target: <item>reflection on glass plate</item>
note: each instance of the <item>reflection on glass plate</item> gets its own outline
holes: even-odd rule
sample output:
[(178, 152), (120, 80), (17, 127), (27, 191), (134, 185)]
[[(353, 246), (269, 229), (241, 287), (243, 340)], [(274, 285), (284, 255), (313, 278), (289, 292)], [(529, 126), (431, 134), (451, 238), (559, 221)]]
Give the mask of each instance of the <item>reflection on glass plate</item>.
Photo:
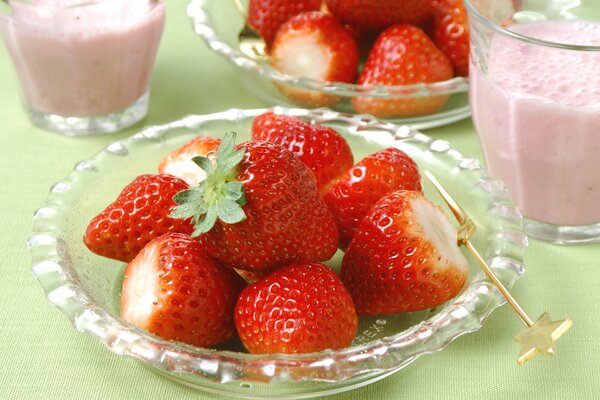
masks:
[[(266, 110), (230, 110), (203, 116), (190, 116), (165, 125), (149, 127), (128, 139), (110, 144), (101, 153), (79, 163), (67, 177), (53, 186), (46, 202), (35, 214), (34, 229), (29, 241), (33, 262), (33, 272), (47, 292), (48, 300), (66, 314), (78, 330), (93, 335), (115, 353), (132, 356), (154, 370), (178, 382), (210, 392), (254, 398), (288, 398), (311, 397), (339, 392), (362, 386), (394, 373), (422, 355), (439, 351), (458, 336), (479, 329), (487, 316), (504, 301), (472, 261), (468, 286), (456, 299), (432, 310), (415, 313), (361, 318), (358, 334), (351, 347), (342, 350), (292, 356), (281, 355), (267, 356), (245, 354), (239, 342), (228, 343), (217, 349), (204, 349), (162, 340), (119, 319), (118, 298), (124, 264), (92, 254), (82, 243), (82, 236), (90, 219), (115, 198), (124, 186), (141, 173), (154, 173), (161, 158), (196, 135), (219, 136), (230, 130), (238, 131), (238, 141), (248, 140), (252, 119)], [(464, 158), (445, 141), (435, 140), (409, 128), (363, 116), (341, 114), (326, 109), (312, 110), (274, 108), (276, 112), (292, 115), (332, 127), (346, 137), (357, 160), (384, 147), (396, 146), (414, 158), (422, 170), (427, 169), (436, 175), (479, 227), (472, 240), (508, 288), (523, 273), (522, 258), (526, 240), (522, 232), (520, 214), (510, 201), (503, 184), (488, 177), (477, 160)], [(443, 201), (429, 182), (423, 181), (426, 195), (444, 208)], [(342, 252), (338, 253), (328, 264), (335, 269), (340, 265)]]

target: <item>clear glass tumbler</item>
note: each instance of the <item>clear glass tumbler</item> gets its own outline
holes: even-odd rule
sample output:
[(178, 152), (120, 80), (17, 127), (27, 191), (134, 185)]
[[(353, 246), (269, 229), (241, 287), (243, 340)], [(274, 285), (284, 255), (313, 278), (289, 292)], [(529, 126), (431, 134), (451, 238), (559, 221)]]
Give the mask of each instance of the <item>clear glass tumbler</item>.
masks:
[(506, 182), (511, 196), (526, 217), (524, 227), (528, 236), (556, 243), (587, 243), (600, 241), (600, 21), (600, 2), (596, 0), (565, 1), (561, 0), (464, 0), (470, 18), (471, 40), (470, 101), (475, 126), (482, 146), (487, 167), (492, 175)]
[(21, 84), (22, 98), (33, 125), (68, 135), (86, 135), (118, 131), (144, 118), (148, 108), (148, 88), (156, 54), (164, 26), (165, 10), (165, 0), (102, 0), (92, 1), (70, 0), (9, 0), (8, 14), (0, 14), (0, 31), (12, 59)]

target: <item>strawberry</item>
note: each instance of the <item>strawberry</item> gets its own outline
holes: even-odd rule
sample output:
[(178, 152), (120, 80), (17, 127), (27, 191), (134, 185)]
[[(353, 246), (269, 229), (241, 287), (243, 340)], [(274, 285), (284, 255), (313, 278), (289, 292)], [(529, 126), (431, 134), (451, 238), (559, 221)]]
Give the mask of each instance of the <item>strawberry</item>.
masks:
[(315, 175), (319, 190), (324, 193), (341, 178), (344, 173), (354, 164), (352, 152), (344, 138), (333, 129), (323, 126), (306, 122), (296, 117), (276, 114), (269, 112), (255, 118), (252, 128), (252, 139), (276, 143), (288, 149), (310, 168)]
[[(358, 80), (359, 85), (383, 85), (388, 86), (435, 82), (447, 80), (453, 77), (452, 65), (445, 54), (439, 50), (421, 29), (410, 25), (396, 25), (385, 30), (377, 39), (369, 54), (364, 68)], [(369, 97), (355, 97), (352, 101), (355, 110), (360, 113), (367, 113), (382, 117), (414, 116), (434, 113), (443, 107), (449, 95), (415, 97), (415, 93), (405, 93), (411, 97), (388, 99)]]
[(326, 349), (338, 349), (346, 347), (352, 342), (357, 330), (358, 318), (350, 295), (336, 274), (325, 266), (316, 263), (288, 265), (270, 274), (260, 281), (245, 288), (240, 295), (234, 309), (234, 320), (237, 331), (248, 352), (260, 354), (285, 353), (291, 354), (317, 352)]
[(159, 174), (169, 174), (178, 177), (186, 182), (191, 187), (197, 186), (199, 182), (206, 178), (205, 172), (192, 161), (193, 157), (199, 156), (210, 157), (214, 162), (214, 155), (211, 153), (216, 152), (220, 143), (220, 138), (204, 137), (195, 137), (181, 147), (173, 151), (163, 158), (159, 165), (158, 170)]
[[(305, 77), (320, 81), (350, 83), (354, 81), (357, 71), (359, 59), (359, 51), (355, 40), (352, 36), (333, 16), (318, 12), (309, 12), (295, 16), (280, 27), (272, 45), (270, 62), (273, 67), (286, 74)], [(299, 88), (284, 84), (278, 83), (277, 87), (286, 96), (292, 100), (306, 106), (315, 107), (331, 105), (338, 101), (338, 97), (327, 93)]]
[(392, 25), (403, 23), (417, 25), (426, 22), (431, 14), (431, 7), (430, 0), (325, 0), (329, 11), (342, 22), (354, 26), (367, 29), (380, 31)]
[(469, 29), (467, 13), (462, 0), (432, 0), (433, 12), (433, 17), (431, 33), (431, 37), (436, 46), (446, 54), (453, 66), (455, 75), (464, 77), (468, 76), (469, 62)]
[(451, 225), (443, 211), (420, 193), (412, 191), (395, 191), (380, 200), (363, 220), (343, 259), (342, 266), (342, 279), (352, 296), (359, 314), (373, 315), (415, 311), (431, 308), (441, 304), (456, 296), (465, 284), (468, 274), (468, 264), (458, 247), (456, 229)]
[(417, 164), (404, 152), (395, 148), (387, 148), (366, 157), (350, 169), (339, 182), (324, 195), (324, 199), (334, 216), (338, 225), (340, 233), (340, 248), (346, 249), (364, 217), (370, 210), (374, 204), (387, 194), (393, 191), (403, 189), (407, 190), (422, 191), (421, 180)]
[(245, 284), (233, 271), (220, 265), (209, 257), (199, 242), (187, 235), (179, 234), (168, 234), (159, 237), (150, 242), (126, 267), (121, 298), (121, 315), (124, 320), (168, 340), (175, 340), (201, 347), (212, 346), (232, 338), (235, 333), (233, 321), (233, 309), (238, 296)]
[(208, 176), (199, 186), (182, 192), (175, 196), (175, 201), (179, 204), (172, 216), (179, 218), (192, 218), (196, 227), (194, 232), (211, 256), (230, 267), (252, 271), (267, 272), (292, 262), (328, 260), (336, 252), (338, 235), (334, 219), (321, 197), (311, 172), (301, 161), (290, 152), (277, 144), (259, 141), (247, 142), (234, 148), (235, 133), (228, 133), (224, 137), (217, 153), (215, 168), (207, 157), (195, 157), (194, 161), (204, 169)]
[(287, 0), (249, 0), (247, 24), (259, 33), (269, 48), (277, 31), (281, 25), (292, 17), (298, 14), (309, 11), (318, 11), (321, 7), (321, 0), (297, 0), (293, 1)]
[(190, 234), (193, 230), (193, 226), (189, 220), (174, 219), (169, 216), (176, 206), (172, 196), (190, 187), (179, 178), (168, 175), (141, 175), (123, 189), (117, 199), (98, 215), (91, 220), (83, 237), (84, 244), (94, 253), (110, 258), (126, 262), (131, 261), (145, 245), (153, 239), (164, 234), (177, 232)]

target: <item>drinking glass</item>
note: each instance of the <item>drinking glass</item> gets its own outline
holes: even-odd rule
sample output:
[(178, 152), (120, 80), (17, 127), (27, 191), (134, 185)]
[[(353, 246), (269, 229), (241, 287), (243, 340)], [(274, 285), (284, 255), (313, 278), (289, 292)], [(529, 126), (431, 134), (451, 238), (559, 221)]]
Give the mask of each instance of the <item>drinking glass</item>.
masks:
[(92, 1), (70, 0), (9, 0), (5, 13), (0, 14), (0, 31), (12, 60), (21, 85), (22, 99), (29, 117), (34, 125), (68, 135), (86, 135), (117, 131), (144, 118), (147, 112), (149, 96), (149, 82), (157, 50), (163, 30), (165, 14), (165, 0), (102, 0)]
[(556, 243), (583, 243), (600, 241), (600, 22), (600, 2), (593, 0), (566, 1), (562, 0), (464, 0), (469, 14), (471, 41), (470, 100), (474, 123), (483, 149), (485, 161), (490, 173), (505, 182), (512, 198), (525, 216), (524, 229), (529, 236)]

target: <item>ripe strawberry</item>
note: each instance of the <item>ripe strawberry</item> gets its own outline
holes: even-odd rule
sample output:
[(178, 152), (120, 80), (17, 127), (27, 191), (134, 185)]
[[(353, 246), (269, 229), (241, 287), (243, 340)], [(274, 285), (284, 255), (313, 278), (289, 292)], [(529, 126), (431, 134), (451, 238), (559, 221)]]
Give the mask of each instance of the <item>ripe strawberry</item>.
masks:
[[(353, 82), (356, 76), (359, 59), (359, 51), (356, 42), (352, 36), (333, 16), (318, 12), (309, 12), (295, 16), (280, 27), (273, 43), (271, 51), (271, 65), (278, 70), (289, 75), (306, 77), (321, 81), (334, 82)], [(278, 89), (286, 96), (292, 100), (306, 106), (317, 107), (330, 105), (338, 101), (338, 97), (327, 93), (297, 88), (289, 85), (277, 84)]]
[(126, 266), (121, 299), (121, 315), (124, 320), (166, 339), (175, 340), (202, 347), (212, 346), (234, 337), (233, 310), (237, 297), (246, 283), (231, 270), (220, 265), (209, 257), (199, 242), (184, 234), (167, 234), (153, 240)]
[(281, 25), (292, 17), (298, 14), (309, 11), (318, 11), (321, 6), (321, 0), (297, 0), (293, 1), (285, 0), (250, 0), (248, 7), (248, 24), (259, 33), (269, 48), (277, 31)]
[(173, 151), (163, 158), (159, 165), (158, 170), (159, 174), (169, 174), (178, 177), (183, 180), (191, 187), (197, 186), (199, 182), (206, 178), (206, 174), (197, 164), (192, 161), (192, 157), (200, 156), (209, 157), (214, 163), (214, 155), (208, 153), (216, 152), (221, 141), (219, 138), (205, 137), (195, 137), (181, 147)]
[(229, 267), (253, 271), (268, 272), (291, 262), (328, 260), (337, 250), (338, 234), (334, 219), (318, 192), (311, 171), (293, 154), (277, 144), (259, 141), (247, 142), (234, 148), (235, 133), (227, 133), (223, 139), (216, 156), (216, 168), (206, 157), (193, 158), (206, 172), (208, 176), (199, 186), (182, 192), (175, 196), (175, 200), (179, 205), (172, 215), (179, 218), (192, 218), (196, 225), (195, 234), (204, 245), (209, 254)]
[(415, 311), (431, 308), (443, 303), (456, 296), (465, 284), (468, 274), (468, 264), (457, 245), (457, 233), (441, 209), (418, 192), (410, 191), (397, 191), (388, 195), (378, 202), (364, 219), (348, 248), (342, 263), (342, 279), (352, 296), (359, 314), (373, 315)]
[(354, 26), (367, 29), (380, 31), (392, 25), (403, 23), (417, 25), (426, 22), (431, 14), (431, 7), (430, 0), (326, 0), (327, 7), (332, 14), (338, 18), (341, 22)]
[(245, 288), (239, 296), (234, 312), (234, 322), (243, 344), (250, 353), (286, 353), (291, 354), (317, 352), (326, 349), (337, 349), (346, 347), (352, 342), (357, 330), (358, 318), (350, 295), (336, 274), (325, 266), (317, 263), (310, 264), (295, 264), (284, 267), (272, 273), (259, 282)]
[(83, 237), (84, 244), (94, 253), (110, 258), (126, 262), (131, 261), (145, 245), (153, 239), (164, 234), (176, 232), (190, 234), (193, 230), (193, 226), (189, 220), (174, 219), (169, 216), (176, 206), (172, 196), (190, 187), (179, 178), (168, 175), (141, 175), (123, 189), (117, 199), (98, 215), (91, 220)]
[(446, 54), (454, 68), (455, 75), (464, 77), (468, 76), (469, 60), (469, 29), (467, 13), (462, 0), (432, 0), (433, 12), (433, 17), (431, 33), (431, 37), (436, 46)]
[(352, 152), (344, 138), (333, 129), (323, 126), (306, 122), (296, 117), (276, 114), (269, 112), (255, 118), (252, 128), (252, 139), (276, 143), (288, 149), (310, 168), (315, 175), (317, 182), (317, 186), (321, 193), (325, 193), (330, 187), (338, 181), (341, 177), (354, 163)]
[[(387, 29), (379, 36), (370, 52), (363, 70), (358, 80), (359, 85), (383, 85), (387, 86), (437, 82), (446, 80), (453, 77), (452, 65), (444, 53), (438, 49), (421, 29), (410, 25), (397, 25)], [(447, 100), (448, 94), (437, 96), (428, 96), (387, 99), (372, 97), (355, 97), (352, 102), (356, 111), (360, 113), (367, 113), (382, 117), (413, 116), (433, 113), (441, 109)], [(406, 93), (413, 96), (415, 93)]]
[(417, 164), (404, 152), (395, 148), (387, 148), (366, 157), (350, 169), (341, 180), (324, 195), (324, 199), (334, 216), (338, 225), (340, 233), (340, 249), (346, 249), (364, 217), (370, 210), (374, 204), (387, 194), (393, 191), (402, 189), (422, 192), (421, 180)]

